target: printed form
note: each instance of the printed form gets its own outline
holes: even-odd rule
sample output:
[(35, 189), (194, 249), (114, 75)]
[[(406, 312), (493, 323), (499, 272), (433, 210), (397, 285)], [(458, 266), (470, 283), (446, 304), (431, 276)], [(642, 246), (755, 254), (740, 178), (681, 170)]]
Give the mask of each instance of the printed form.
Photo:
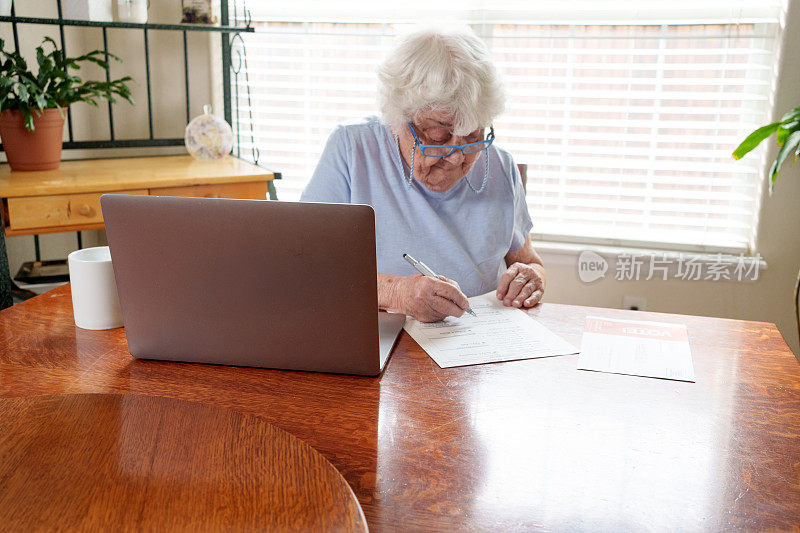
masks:
[(505, 306), (491, 293), (469, 298), (470, 306), (477, 316), (473, 317), (465, 313), (461, 318), (448, 317), (442, 321), (433, 323), (422, 323), (410, 317), (406, 319), (404, 328), (432, 359), (442, 368), (524, 359), (576, 354), (578, 350), (519, 309)]
[(578, 365), (578, 369), (648, 377), (694, 382), (695, 377), (686, 326), (681, 324), (611, 319), (592, 316), (587, 316)]

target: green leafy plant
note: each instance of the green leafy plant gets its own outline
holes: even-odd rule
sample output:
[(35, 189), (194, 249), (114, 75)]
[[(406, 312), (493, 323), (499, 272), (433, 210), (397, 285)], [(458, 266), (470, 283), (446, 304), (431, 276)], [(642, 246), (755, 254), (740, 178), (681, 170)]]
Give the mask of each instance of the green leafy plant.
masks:
[[(36, 48), (36, 58), (38, 66), (38, 72), (34, 74), (29, 68), (24, 58), (17, 52), (6, 52), (4, 40), (0, 39), (0, 111), (9, 110), (18, 110), (22, 112), (26, 128), (30, 130), (34, 130), (33, 113), (40, 114), (43, 109), (50, 108), (64, 108), (75, 102), (83, 102), (96, 106), (98, 98), (116, 102), (115, 94), (133, 104), (130, 90), (126, 83), (132, 80), (129, 76), (110, 81), (84, 81), (69, 71), (81, 69), (81, 63), (90, 62), (108, 70), (109, 64), (104, 51), (96, 50), (77, 57), (66, 57), (51, 37), (45, 37), (42, 45)], [(107, 57), (120, 61), (116, 55), (108, 53)], [(46, 48), (53, 48), (46, 52)]]
[(732, 154), (735, 159), (739, 160), (775, 132), (778, 145), (781, 147), (775, 160), (769, 172), (770, 177), (769, 190), (771, 195), (775, 180), (785, 160), (793, 153), (793, 163), (800, 155), (800, 106), (788, 112), (778, 121), (759, 128), (753, 132), (736, 148)]
[[(759, 128), (750, 134), (732, 153), (733, 157), (738, 160), (752, 150), (775, 132), (778, 145), (781, 147), (769, 171), (770, 179), (769, 191), (772, 195), (774, 182), (785, 160), (793, 153), (794, 157), (792, 163), (800, 157), (800, 106), (788, 112), (778, 121)], [(797, 330), (800, 336), (800, 271), (799, 271), (795, 287), (794, 302), (795, 317)]]

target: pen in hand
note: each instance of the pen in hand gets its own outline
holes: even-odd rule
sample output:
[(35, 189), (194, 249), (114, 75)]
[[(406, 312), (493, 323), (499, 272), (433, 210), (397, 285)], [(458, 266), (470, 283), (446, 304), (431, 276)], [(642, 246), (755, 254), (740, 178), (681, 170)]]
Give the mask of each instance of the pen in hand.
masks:
[[(404, 252), (403, 258), (413, 266), (419, 272), (427, 277), (438, 280), (439, 276), (435, 273), (426, 265), (420, 261), (418, 261), (408, 254)], [(469, 308), (465, 311), (474, 317), (478, 316)]]

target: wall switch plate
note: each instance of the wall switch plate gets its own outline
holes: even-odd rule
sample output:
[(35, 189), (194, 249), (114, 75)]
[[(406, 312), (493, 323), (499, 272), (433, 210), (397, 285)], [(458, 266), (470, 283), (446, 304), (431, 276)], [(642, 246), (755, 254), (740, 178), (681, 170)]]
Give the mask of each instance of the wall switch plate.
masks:
[(643, 297), (633, 296), (627, 295), (623, 297), (623, 301), (622, 305), (623, 309), (645, 311), (647, 306), (647, 299)]

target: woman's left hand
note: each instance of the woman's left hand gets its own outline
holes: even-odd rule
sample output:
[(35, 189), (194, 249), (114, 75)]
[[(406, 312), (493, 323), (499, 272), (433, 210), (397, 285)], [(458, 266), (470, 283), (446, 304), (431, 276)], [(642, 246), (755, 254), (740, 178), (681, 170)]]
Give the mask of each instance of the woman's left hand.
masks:
[(525, 307), (533, 307), (541, 300), (545, 287), (544, 267), (536, 263), (529, 264), (520, 262), (514, 262), (501, 277), (497, 289), (497, 298), (503, 301), (504, 306)]

